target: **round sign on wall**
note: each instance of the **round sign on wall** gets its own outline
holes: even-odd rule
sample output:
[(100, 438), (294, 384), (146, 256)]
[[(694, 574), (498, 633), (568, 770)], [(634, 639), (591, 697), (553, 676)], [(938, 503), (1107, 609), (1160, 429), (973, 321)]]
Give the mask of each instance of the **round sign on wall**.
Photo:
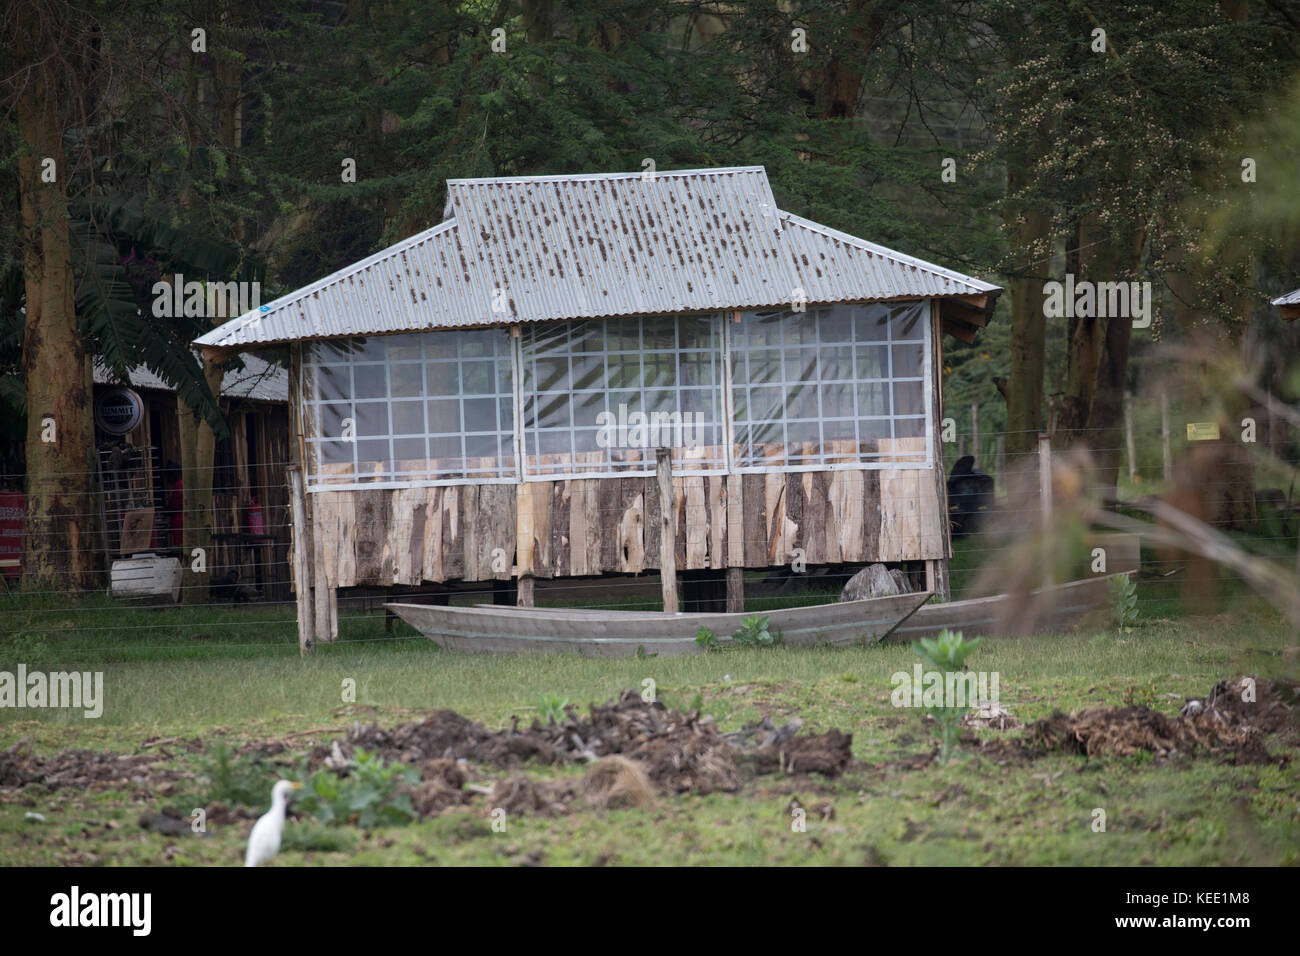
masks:
[(111, 435), (123, 435), (128, 433), (140, 423), (143, 411), (143, 400), (132, 388), (116, 387), (99, 392), (95, 400), (95, 422), (101, 430)]

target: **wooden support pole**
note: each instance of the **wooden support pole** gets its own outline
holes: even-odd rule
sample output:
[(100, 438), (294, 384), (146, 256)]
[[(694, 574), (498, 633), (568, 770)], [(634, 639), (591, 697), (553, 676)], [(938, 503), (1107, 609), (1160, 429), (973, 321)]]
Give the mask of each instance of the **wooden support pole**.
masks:
[(1166, 482), (1172, 480), (1172, 460), (1170, 438), (1168, 397), (1166, 392), (1161, 391), (1161, 424), (1163, 467), (1163, 477)]
[(727, 567), (726, 572), (726, 611), (739, 613), (744, 611), (744, 569), (737, 567)]
[(656, 470), (661, 517), (660, 540), (660, 569), (663, 599), (663, 610), (667, 613), (677, 613), (679, 609), (676, 574), (677, 511), (671, 475), (671, 450), (659, 447), (656, 451)]
[(1045, 433), (1038, 433), (1038, 454), (1039, 488), (1041, 515), (1041, 526), (1040, 530), (1042, 553), (1041, 570), (1043, 587), (1049, 587), (1053, 584), (1052, 557), (1052, 535), (1050, 526), (1052, 515), (1052, 462), (1050, 436)]
[(948, 602), (951, 598), (948, 561), (944, 559), (934, 559), (925, 561), (926, 589), (939, 597), (940, 602)]
[(1041, 514), (1044, 527), (1050, 522), (1052, 511), (1052, 477), (1051, 473), (1052, 463), (1050, 437), (1045, 433), (1039, 433), (1038, 442), (1039, 487)]
[(311, 532), (313, 561), (312, 566), (312, 591), (314, 602), (314, 635), (317, 642), (330, 642), (330, 596), (326, 581), (325, 569), (325, 560), (323, 534), (315, 533), (318, 529), (312, 527)]
[(307, 536), (306, 509), (302, 470), (297, 464), (290, 464), (287, 469), (290, 482), (290, 493), (293, 528), (293, 547), (300, 655), (304, 656), (312, 652), (314, 645), (314, 627), (312, 598), (310, 582), (309, 542)]
[(329, 606), (329, 641), (332, 643), (336, 641), (338, 637), (339, 628), (338, 619), (338, 592), (337, 588), (328, 588)]
[(1132, 396), (1126, 393), (1124, 397), (1124, 417), (1126, 448), (1130, 484), (1136, 484), (1138, 472), (1136, 460), (1133, 423)]
[(517, 606), (524, 607), (534, 607), (534, 588), (535, 578), (531, 575), (524, 575), (518, 578), (517, 597)]
[(999, 434), (997, 438), (996, 447), (996, 455), (995, 470), (997, 483), (1001, 485), (1004, 492), (1006, 488), (1006, 468), (1005, 445), (1005, 435)]
[(981, 463), (981, 449), (979, 419), (979, 406), (978, 402), (972, 402), (971, 409), (972, 437), (972, 454), (975, 459), (975, 467), (978, 469)]

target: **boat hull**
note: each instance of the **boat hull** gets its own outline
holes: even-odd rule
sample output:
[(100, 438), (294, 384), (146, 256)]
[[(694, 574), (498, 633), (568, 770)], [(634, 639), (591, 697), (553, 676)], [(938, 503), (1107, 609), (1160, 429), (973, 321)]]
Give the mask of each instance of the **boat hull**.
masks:
[(933, 637), (945, 629), (962, 632), (964, 637), (995, 636), (1011, 636), (1027, 632), (1022, 628), (1008, 627), (1006, 623), (1018, 617), (1015, 612), (1029, 602), (1035, 602), (1037, 614), (1032, 615), (1035, 622), (1029, 633), (1056, 633), (1070, 629), (1091, 612), (1107, 606), (1110, 601), (1110, 580), (1127, 575), (1119, 574), (1081, 580), (1033, 591), (1023, 596), (1004, 594), (981, 598), (925, 605), (887, 636), (887, 643), (906, 643), (922, 637)]
[(733, 643), (731, 636), (751, 616), (767, 617), (770, 630), (780, 631), (783, 643), (793, 646), (851, 646), (878, 642), (920, 608), (931, 595), (925, 592), (831, 604), (775, 610), (756, 615), (743, 613), (678, 613), (501, 607), (455, 607), (394, 602), (384, 606), (445, 649), (466, 652), (565, 652), (598, 657), (635, 657), (639, 652), (667, 656), (704, 652), (695, 639), (700, 628), (709, 628), (723, 646)]

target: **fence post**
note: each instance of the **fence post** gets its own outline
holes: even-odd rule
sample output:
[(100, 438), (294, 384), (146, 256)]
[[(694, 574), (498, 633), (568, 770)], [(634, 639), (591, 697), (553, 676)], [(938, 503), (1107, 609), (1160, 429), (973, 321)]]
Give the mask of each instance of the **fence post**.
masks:
[(314, 627), (312, 594), (310, 583), (310, 573), (303, 478), (301, 468), (296, 464), (290, 464), (287, 469), (290, 482), (290, 493), (293, 527), (293, 546), (300, 655), (304, 656), (312, 652), (314, 645)]
[(677, 511), (671, 476), (671, 450), (659, 447), (656, 451), (656, 469), (661, 517), (660, 538), (660, 567), (664, 612), (677, 613), (678, 607), (676, 568)]
[(1039, 491), (1041, 511), (1044, 527), (1050, 522), (1052, 510), (1052, 497), (1051, 470), (1052, 466), (1050, 437), (1045, 433), (1039, 433), (1038, 438)]
[(1163, 477), (1166, 482), (1172, 479), (1172, 460), (1170, 440), (1169, 417), (1168, 397), (1166, 392), (1162, 390), (1161, 395), (1161, 422), (1163, 469)]
[(1124, 417), (1126, 437), (1126, 449), (1128, 460), (1128, 467), (1130, 483), (1136, 485), (1138, 472), (1135, 455), (1135, 443), (1133, 427), (1132, 396), (1126, 393), (1124, 397)]

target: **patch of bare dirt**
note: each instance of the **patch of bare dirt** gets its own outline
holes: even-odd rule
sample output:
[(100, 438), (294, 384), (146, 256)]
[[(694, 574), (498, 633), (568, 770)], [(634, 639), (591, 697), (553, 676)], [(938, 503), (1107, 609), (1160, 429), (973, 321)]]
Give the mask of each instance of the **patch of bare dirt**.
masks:
[(525, 763), (556, 764), (618, 756), (634, 761), (656, 791), (669, 793), (734, 791), (740, 787), (742, 764), (758, 774), (778, 772), (840, 775), (851, 760), (851, 736), (834, 731), (821, 735), (795, 736), (801, 724), (796, 720), (777, 731), (768, 720), (739, 737), (721, 735), (711, 717), (668, 709), (660, 702), (644, 702), (636, 691), (626, 691), (616, 700), (591, 706), (586, 717), (570, 715), (563, 721), (520, 728), (517, 720), (509, 729), (493, 732), (450, 711), (438, 711), (421, 720), (388, 729), (372, 726), (355, 728), (342, 740), (313, 748), (308, 760), (311, 770), (336, 758), (351, 759), (357, 747), (406, 764), (421, 764), (432, 759), (467, 760), (503, 769), (514, 769)]
[(67, 750), (45, 757), (34, 756), (28, 740), (22, 739), (0, 755), (0, 787), (22, 787), (32, 784), (42, 784), (52, 789), (66, 787), (86, 788), (92, 785), (133, 780), (158, 782), (174, 779), (178, 775), (163, 768), (151, 767), (163, 758), (157, 754), (121, 754), (83, 750)]
[(1143, 706), (1089, 708), (1069, 716), (1058, 711), (1028, 726), (1024, 742), (1038, 752), (1065, 751), (1094, 756), (1104, 754), (1123, 756), (1144, 751), (1165, 759), (1176, 754), (1200, 753), (1219, 757), (1233, 763), (1248, 764), (1287, 762), (1289, 755), (1272, 756), (1265, 745), (1264, 736), (1295, 728), (1297, 688), (1294, 684), (1246, 678), (1219, 682), (1204, 700), (1189, 700), (1178, 716), (1171, 718)]

